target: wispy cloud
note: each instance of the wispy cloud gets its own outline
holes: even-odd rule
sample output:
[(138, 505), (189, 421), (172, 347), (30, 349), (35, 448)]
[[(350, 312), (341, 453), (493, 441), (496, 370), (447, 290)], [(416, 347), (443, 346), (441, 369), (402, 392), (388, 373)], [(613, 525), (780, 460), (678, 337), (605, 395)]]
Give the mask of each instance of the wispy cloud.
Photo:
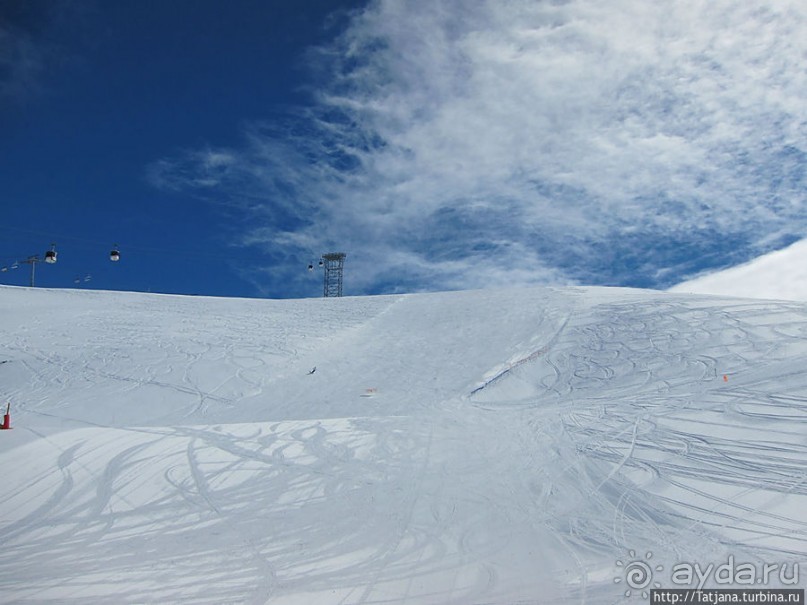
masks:
[(9, 101), (16, 101), (24, 98), (32, 91), (38, 87), (38, 79), (43, 67), (43, 57), (40, 49), (29, 35), (0, 21), (0, 102)]
[(573, 282), (665, 286), (703, 269), (731, 264), (803, 235), (807, 229), (805, 207), (807, 143), (807, 11), (802, 2), (783, 0), (762, 5), (724, 0), (511, 1), (389, 0), (370, 3), (332, 44), (310, 54), (320, 76), (315, 106), (285, 120), (248, 126), (241, 149), (195, 151), (153, 166), (154, 181), (172, 187), (192, 187), (246, 206), (263, 222), (245, 238), (290, 258), (336, 247), (351, 254), (353, 291), (471, 287), (494, 283)]
[[(49, 69), (67, 64), (76, 59), (75, 50), (68, 50), (63, 43), (63, 36), (84, 26), (85, 16), (94, 10), (94, 0), (63, 0), (56, 3), (45, 0), (12, 1), (0, 2), (0, 104), (19, 104), (48, 89), (47, 77)], [(82, 40), (89, 38), (85, 33)]]

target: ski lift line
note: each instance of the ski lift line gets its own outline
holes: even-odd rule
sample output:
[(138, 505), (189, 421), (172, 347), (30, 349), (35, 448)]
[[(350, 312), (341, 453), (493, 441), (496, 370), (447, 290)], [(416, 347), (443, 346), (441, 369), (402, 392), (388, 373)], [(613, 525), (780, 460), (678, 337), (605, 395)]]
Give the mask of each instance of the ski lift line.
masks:
[[(73, 247), (85, 250), (90, 249), (103, 250), (108, 259), (113, 261), (120, 260), (123, 255), (129, 251), (147, 254), (153, 254), (172, 257), (201, 258), (220, 260), (224, 258), (221, 254), (216, 254), (206, 251), (183, 250), (162, 248), (154, 248), (132, 245), (118, 246), (116, 243), (111, 249), (108, 243), (101, 243), (95, 242), (91, 247), (86, 240), (76, 240), (76, 238), (65, 238), (83, 242), (79, 244), (72, 243), (67, 249), (68, 250)], [(27, 257), (27, 255), (5, 255), (0, 258), (0, 263), (7, 266), (14, 262)], [(61, 251), (65, 251), (65, 246), (60, 246)], [(111, 258), (114, 256), (118, 258)]]
[(167, 249), (145, 247), (139, 246), (125, 245), (117, 249), (125, 252), (132, 251), (141, 253), (175, 257), (185, 257), (191, 259), (205, 258), (220, 261), (227, 260), (221, 254), (217, 254), (206, 251)]
[(25, 229), (16, 227), (12, 227), (7, 225), (0, 226), (0, 230), (20, 232), (21, 233), (25, 233), (33, 235), (42, 236), (42, 237), (51, 235), (52, 234), (36, 230)]
[[(73, 246), (85, 249), (96, 249), (99, 247), (103, 247), (109, 250), (109, 240), (103, 242), (96, 239), (91, 239), (40, 231), (4, 226), (0, 226), (0, 230), (16, 231), (17, 232), (40, 236), (51, 241), (64, 241), (73, 242)], [(222, 255), (200, 250), (196, 251), (183, 249), (154, 248), (127, 244), (125, 243), (119, 247), (118, 242), (114, 246), (115, 250), (133, 251), (156, 254), (169, 255), (174, 257), (183, 256), (190, 258), (194, 258), (205, 257), (213, 259), (221, 259)], [(18, 259), (19, 257), (6, 257)]]
[(68, 241), (81, 242), (89, 244), (97, 245), (98, 241), (64, 234), (60, 234), (50, 231), (49, 232), (5, 226), (0, 226), (0, 230), (10, 231), (32, 235), (46, 239), (60, 241)]
[[(221, 261), (227, 259), (221, 254), (213, 253), (206, 250), (171, 249), (134, 245), (124, 242), (119, 246), (118, 242), (113, 245), (115, 250), (126, 252), (131, 251), (152, 254), (165, 255), (173, 257), (185, 257), (193, 259), (204, 258)], [(51, 241), (61, 241), (75, 242), (70, 245), (84, 249), (97, 249), (101, 247), (109, 250), (109, 239), (105, 242), (95, 239), (91, 239), (66, 235), (59, 235), (54, 233), (6, 226), (0, 226), (0, 230), (6, 230), (40, 236)], [(7, 256), (9, 263), (22, 257)], [(317, 265), (323, 267), (322, 258)]]
[(35, 264), (43, 262), (54, 265), (57, 261), (57, 256), (56, 245), (52, 243), (50, 249), (46, 251), (41, 259), (39, 254), (23, 256), (17, 256), (11, 264), (0, 267), (0, 272), (6, 273), (9, 269), (13, 270), (18, 269), (21, 264), (26, 264), (31, 266), (31, 276), (30, 283), (32, 288), (35, 283)]
[[(189, 259), (207, 258), (208, 259), (222, 261), (227, 259), (221, 254), (213, 253), (209, 251), (201, 250), (158, 248), (126, 244), (124, 245), (115, 245), (114, 248), (120, 256), (131, 251), (146, 254), (152, 254), (170, 257), (185, 257)], [(112, 256), (111, 251), (108, 255)]]

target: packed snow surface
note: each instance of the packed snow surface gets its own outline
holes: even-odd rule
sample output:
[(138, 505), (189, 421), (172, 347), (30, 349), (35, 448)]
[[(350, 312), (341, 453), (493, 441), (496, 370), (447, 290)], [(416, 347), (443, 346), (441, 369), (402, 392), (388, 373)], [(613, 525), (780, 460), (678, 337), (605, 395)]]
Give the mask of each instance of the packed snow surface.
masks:
[[(670, 576), (675, 566), (735, 563), (780, 566), (763, 585), (794, 587), (793, 572), (804, 563), (795, 587), (805, 587), (807, 560), (807, 305), (606, 288), (522, 289), (354, 298), (269, 301), (3, 287), (0, 291), (0, 397), (11, 404), (11, 430), (0, 431), (0, 602), (9, 603), (527, 604), (644, 602), (653, 586), (693, 588)], [(641, 583), (629, 572), (641, 567), (649, 577)]]
[(807, 264), (803, 261), (807, 255), (807, 239), (802, 239), (785, 248), (758, 257), (747, 263), (716, 272), (699, 276), (670, 288), (671, 292), (709, 294), (715, 295), (802, 301), (807, 301)]

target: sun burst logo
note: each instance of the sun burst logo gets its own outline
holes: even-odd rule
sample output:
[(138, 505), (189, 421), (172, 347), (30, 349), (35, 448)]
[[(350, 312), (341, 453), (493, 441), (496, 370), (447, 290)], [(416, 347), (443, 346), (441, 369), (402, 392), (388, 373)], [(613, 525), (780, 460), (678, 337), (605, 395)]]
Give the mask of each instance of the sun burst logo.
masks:
[(656, 588), (661, 588), (661, 583), (653, 581), (653, 572), (663, 571), (663, 565), (658, 565), (652, 568), (650, 561), (652, 558), (652, 552), (647, 552), (644, 559), (638, 558), (634, 550), (627, 551), (630, 559), (624, 562), (620, 560), (616, 560), (616, 566), (622, 570), (621, 576), (614, 578), (614, 582), (618, 584), (624, 581), (628, 587), (624, 594), (627, 597), (633, 596), (634, 590), (644, 598), (648, 598), (649, 594), (646, 589), (652, 585)]

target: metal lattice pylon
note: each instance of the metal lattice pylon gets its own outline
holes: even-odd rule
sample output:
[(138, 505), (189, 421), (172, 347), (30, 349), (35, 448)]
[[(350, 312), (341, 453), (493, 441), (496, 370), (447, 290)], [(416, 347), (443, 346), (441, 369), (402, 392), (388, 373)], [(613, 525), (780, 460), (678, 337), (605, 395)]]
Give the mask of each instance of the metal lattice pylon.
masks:
[(328, 253), (323, 255), (322, 259), (324, 263), (324, 286), (323, 295), (326, 297), (341, 297), (343, 286), (343, 273), (345, 253), (337, 252), (339, 253)]

